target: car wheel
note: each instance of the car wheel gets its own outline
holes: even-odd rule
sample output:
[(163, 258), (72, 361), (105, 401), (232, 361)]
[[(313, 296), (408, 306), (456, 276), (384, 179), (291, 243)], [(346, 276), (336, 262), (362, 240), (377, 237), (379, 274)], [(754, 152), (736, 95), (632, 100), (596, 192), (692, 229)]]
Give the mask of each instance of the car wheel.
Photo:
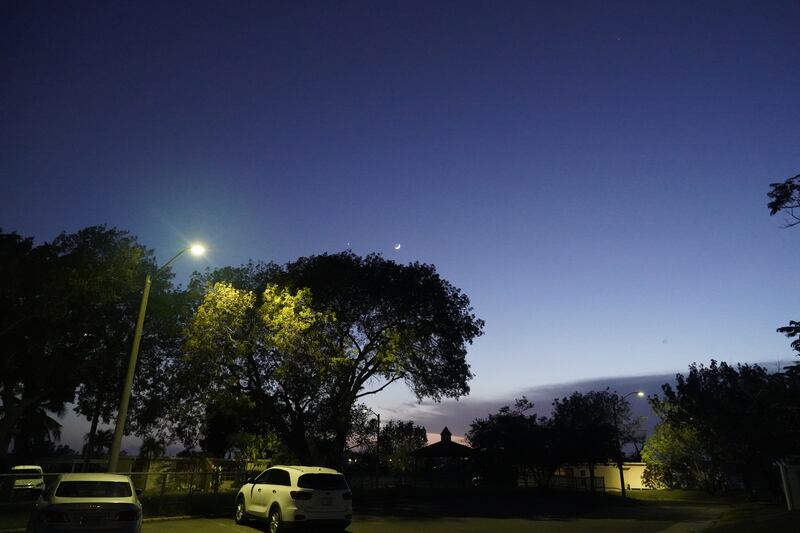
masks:
[(269, 533), (278, 533), (282, 531), (282, 519), (280, 509), (277, 507), (273, 507), (269, 513), (268, 522), (268, 529)]
[(248, 521), (244, 498), (239, 496), (236, 503), (234, 519), (237, 524), (244, 524)]

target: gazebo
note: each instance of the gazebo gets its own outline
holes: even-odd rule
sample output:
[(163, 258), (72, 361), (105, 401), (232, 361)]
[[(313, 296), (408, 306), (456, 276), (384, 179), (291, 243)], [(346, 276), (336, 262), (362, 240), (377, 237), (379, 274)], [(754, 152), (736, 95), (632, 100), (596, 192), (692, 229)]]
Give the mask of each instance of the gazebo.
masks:
[(414, 468), (415, 476), (419, 482), (421, 478), (430, 485), (445, 486), (469, 486), (472, 475), (472, 459), (476, 451), (465, 445), (452, 441), (452, 434), (446, 426), (442, 431), (440, 441), (423, 447), (412, 452), (414, 459)]

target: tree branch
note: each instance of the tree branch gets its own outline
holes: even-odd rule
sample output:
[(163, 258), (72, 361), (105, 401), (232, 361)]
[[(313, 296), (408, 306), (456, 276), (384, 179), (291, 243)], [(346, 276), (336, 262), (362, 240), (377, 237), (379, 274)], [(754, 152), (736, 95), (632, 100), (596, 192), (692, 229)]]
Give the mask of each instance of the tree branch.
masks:
[(380, 392), (393, 383), (402, 378), (402, 375), (396, 375), (396, 376), (387, 381), (384, 385), (377, 389), (359, 394), (356, 395), (355, 398), (358, 399), (368, 395), (376, 394)]

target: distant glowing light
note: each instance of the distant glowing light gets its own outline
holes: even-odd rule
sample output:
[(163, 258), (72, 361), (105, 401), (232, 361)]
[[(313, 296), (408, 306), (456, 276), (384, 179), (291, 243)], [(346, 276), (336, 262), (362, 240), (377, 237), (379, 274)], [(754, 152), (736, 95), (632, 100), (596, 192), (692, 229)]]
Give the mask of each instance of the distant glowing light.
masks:
[(189, 249), (190, 253), (195, 256), (200, 256), (204, 255), (206, 251), (205, 247), (201, 244), (192, 244)]
[(638, 397), (644, 397), (645, 395), (646, 394), (642, 391), (638, 391), (637, 394)]
[(393, 248), (397, 251), (401, 249), (402, 245), (400, 243), (396, 243)]

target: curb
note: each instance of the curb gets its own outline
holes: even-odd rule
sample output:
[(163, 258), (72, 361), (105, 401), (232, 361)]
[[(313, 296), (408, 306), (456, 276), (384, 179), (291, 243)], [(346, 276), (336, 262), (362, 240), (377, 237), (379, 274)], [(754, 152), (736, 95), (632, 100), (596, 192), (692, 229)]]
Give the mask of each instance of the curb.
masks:
[[(186, 515), (164, 516), (148, 518), (143, 518), (143, 523), (158, 522), (177, 520), (182, 520), (202, 518), (221, 518), (230, 517), (231, 513), (227, 513), (223, 514), (199, 515)], [(0, 529), (0, 533), (25, 533), (27, 528), (15, 528), (13, 529)]]

